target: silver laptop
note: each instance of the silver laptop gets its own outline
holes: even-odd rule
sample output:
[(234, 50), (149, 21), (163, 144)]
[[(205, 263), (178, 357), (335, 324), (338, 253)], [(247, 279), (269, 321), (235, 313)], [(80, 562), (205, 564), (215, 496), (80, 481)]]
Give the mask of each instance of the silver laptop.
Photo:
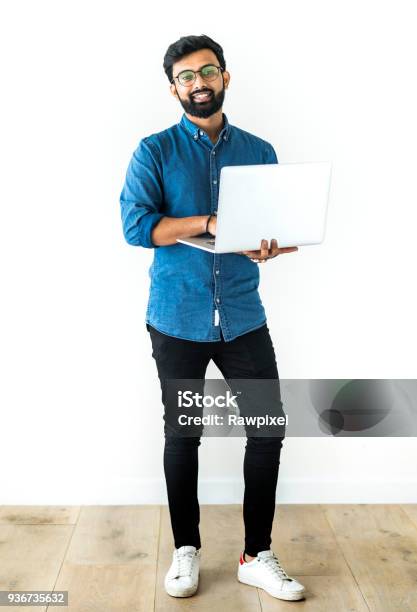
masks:
[(220, 175), (216, 236), (205, 234), (176, 240), (181, 243), (215, 253), (227, 253), (259, 249), (263, 237), (269, 241), (276, 237), (279, 247), (310, 245), (322, 243), (325, 236), (331, 176), (331, 162), (327, 161), (287, 163), (235, 166), (225, 166), (221, 168)]

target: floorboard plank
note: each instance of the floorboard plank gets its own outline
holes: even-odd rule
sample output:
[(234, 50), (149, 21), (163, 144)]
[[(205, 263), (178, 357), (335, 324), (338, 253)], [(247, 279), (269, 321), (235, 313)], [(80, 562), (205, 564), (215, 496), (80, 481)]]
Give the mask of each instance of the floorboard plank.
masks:
[[(56, 590), (69, 590), (69, 601), (68, 612), (148, 612), (154, 609), (155, 580), (157, 565), (157, 556), (160, 525), (160, 506), (86, 506), (81, 509), (80, 516), (56, 585)], [(47, 612), (59, 612), (60, 606), (50, 606)]]
[(417, 536), (415, 526), (400, 505), (390, 504), (338, 504), (336, 505), (322, 505), (323, 509), (346, 559), (366, 601), (371, 612), (415, 612), (417, 608)]
[[(52, 590), (56, 580), (69, 542), (74, 528), (73, 525), (0, 524), (0, 590), (5, 591), (30, 590)], [(28, 610), (27, 606), (13, 606), (13, 611)], [(37, 607), (35, 609), (44, 611), (46, 607)]]
[(345, 561), (334, 534), (320, 506), (316, 504), (278, 504), (276, 508), (272, 532), (272, 547), (282, 562), (285, 569), (289, 575), (300, 576), (326, 576), (350, 575), (351, 573)]
[(0, 524), (76, 524), (80, 510), (80, 506), (44, 506), (40, 505), (32, 506), (19, 506), (5, 505), (0, 507)]

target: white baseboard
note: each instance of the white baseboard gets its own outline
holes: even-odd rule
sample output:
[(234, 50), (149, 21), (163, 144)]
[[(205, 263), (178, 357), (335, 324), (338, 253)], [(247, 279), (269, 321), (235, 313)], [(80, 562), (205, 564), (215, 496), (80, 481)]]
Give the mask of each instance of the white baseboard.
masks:
[[(114, 505), (147, 504), (167, 504), (166, 486), (164, 479), (121, 478), (114, 480), (79, 482), (73, 483), (70, 491), (61, 484), (55, 483), (47, 489), (37, 486), (17, 490), (16, 486), (8, 488), (4, 483), (1, 488), (0, 505)], [(311, 481), (288, 479), (278, 479), (277, 503), (417, 503), (417, 481), (413, 480), (391, 482), (383, 481)], [(244, 488), (243, 481), (235, 479), (223, 480), (199, 480), (199, 504), (242, 504)]]

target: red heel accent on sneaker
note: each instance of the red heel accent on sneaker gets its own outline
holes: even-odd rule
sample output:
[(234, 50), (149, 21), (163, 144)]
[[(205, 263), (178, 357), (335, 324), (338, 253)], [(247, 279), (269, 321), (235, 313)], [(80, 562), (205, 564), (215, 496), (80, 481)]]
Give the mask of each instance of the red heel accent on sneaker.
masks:
[(245, 564), (244, 556), (243, 558), (243, 553), (241, 553), (240, 560), (240, 564), (241, 566), (244, 562)]

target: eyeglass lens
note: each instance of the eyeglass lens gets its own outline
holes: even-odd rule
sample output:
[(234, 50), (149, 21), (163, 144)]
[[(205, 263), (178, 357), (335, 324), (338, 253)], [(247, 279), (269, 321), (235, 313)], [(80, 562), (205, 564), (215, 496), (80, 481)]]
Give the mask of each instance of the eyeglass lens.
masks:
[[(207, 65), (202, 68), (199, 72), (200, 72), (204, 80), (209, 81), (213, 80), (217, 77), (218, 73), (218, 68), (213, 65)], [(195, 80), (196, 76), (196, 72), (192, 70), (185, 70), (178, 75), (179, 82), (184, 85), (188, 85), (192, 84)]]

